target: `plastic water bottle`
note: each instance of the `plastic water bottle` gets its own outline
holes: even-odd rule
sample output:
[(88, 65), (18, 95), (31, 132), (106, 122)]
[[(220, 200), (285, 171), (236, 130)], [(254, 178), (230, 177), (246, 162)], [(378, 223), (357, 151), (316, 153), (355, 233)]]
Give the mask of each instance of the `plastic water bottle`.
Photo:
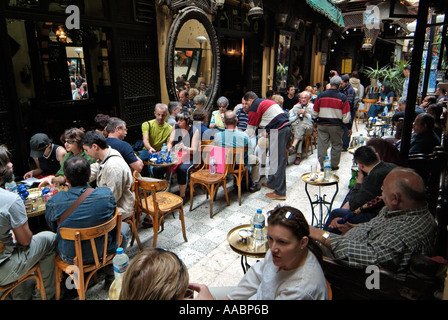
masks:
[(109, 290), (109, 295), (112, 300), (118, 300), (119, 295), (121, 290), (123, 277), (128, 267), (129, 263), (129, 259), (128, 254), (124, 253), (123, 248), (117, 248), (116, 255), (113, 259), (113, 265), (115, 280), (111, 286)]
[(364, 144), (364, 139), (363, 134), (360, 134), (359, 138), (358, 142), (359, 140), (359, 146), (363, 146)]
[(161, 156), (164, 162), (165, 161), (166, 161), (168, 154), (168, 146), (167, 148), (166, 143), (163, 143), (163, 145), (160, 152)]
[(18, 192), (17, 187), (17, 185), (15, 181), (13, 179), (13, 181), (5, 183), (5, 190), (16, 193)]
[(323, 165), (324, 163), (324, 181), (329, 181), (331, 176), (331, 164), (328, 156), (326, 156)]
[(113, 267), (114, 271), (115, 281), (121, 281), (125, 272), (126, 272), (127, 268), (129, 264), (129, 259), (128, 255), (124, 252), (122, 247), (116, 249), (116, 255), (113, 259)]
[(215, 157), (211, 157), (209, 167), (210, 174), (216, 174), (216, 162), (214, 158)]
[(388, 112), (388, 110), (387, 106), (385, 106), (381, 115), (384, 116), (386, 116)]
[(254, 238), (254, 245), (258, 246), (263, 245), (264, 245), (266, 241), (265, 228), (265, 217), (263, 214), (261, 209), (257, 209), (257, 213), (255, 215), (253, 220), (254, 228), (253, 236)]

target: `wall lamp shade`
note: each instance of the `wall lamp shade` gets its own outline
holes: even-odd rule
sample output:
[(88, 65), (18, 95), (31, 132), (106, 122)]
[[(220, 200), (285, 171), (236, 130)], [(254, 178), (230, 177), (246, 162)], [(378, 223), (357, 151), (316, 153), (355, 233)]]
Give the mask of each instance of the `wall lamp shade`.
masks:
[[(377, 6), (379, 10), (379, 19), (382, 21), (391, 22), (396, 21), (401, 19), (403, 18), (391, 17), (390, 18), (390, 14), (391, 4), (389, 0), (387, 0), (383, 2), (378, 4)], [(401, 1), (396, 0), (395, 3), (394, 9), (392, 13), (395, 15), (404, 15), (408, 14), (408, 10), (407, 6), (401, 3), (399, 2)]]
[(207, 41), (207, 38), (203, 36), (199, 36), (197, 37), (196, 38), (196, 42), (197, 40), (202, 48), (202, 44)]
[(288, 18), (288, 14), (286, 13), (277, 13), (275, 17), (277, 23), (280, 24), (285, 24)]
[(75, 48), (74, 50), (79, 56), (83, 51), (83, 49), (81, 48)]
[(215, 3), (216, 7), (221, 8), (223, 8), (225, 3), (225, 0), (215, 0)]
[(263, 13), (262, 2), (261, 0), (249, 0), (250, 9), (248, 13), (249, 18), (254, 19), (259, 19), (263, 17)]

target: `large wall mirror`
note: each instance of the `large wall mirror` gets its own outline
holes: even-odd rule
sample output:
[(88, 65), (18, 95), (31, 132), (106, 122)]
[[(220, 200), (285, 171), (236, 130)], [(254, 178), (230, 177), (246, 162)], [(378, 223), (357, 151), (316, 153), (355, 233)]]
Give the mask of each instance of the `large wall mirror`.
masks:
[(171, 26), (168, 35), (168, 39), (165, 56), (166, 66), (166, 78), (167, 88), (170, 100), (179, 100), (178, 96), (178, 92), (183, 89), (185, 82), (189, 82), (191, 88), (200, 88), (205, 86), (207, 88), (202, 92), (207, 98), (205, 109), (209, 110), (216, 99), (217, 98), (220, 74), (220, 64), (219, 45), (216, 33), (213, 26), (204, 11), (195, 7), (187, 7), (179, 12)]

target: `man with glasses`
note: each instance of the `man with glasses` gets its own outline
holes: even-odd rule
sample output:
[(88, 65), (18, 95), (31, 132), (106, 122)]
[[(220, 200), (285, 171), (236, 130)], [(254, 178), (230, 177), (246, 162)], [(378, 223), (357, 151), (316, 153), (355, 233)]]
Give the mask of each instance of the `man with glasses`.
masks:
[(107, 141), (108, 145), (120, 152), (127, 164), (134, 170), (141, 173), (143, 166), (143, 161), (137, 157), (132, 148), (130, 144), (124, 141), (127, 134), (127, 130), (126, 123), (122, 120), (113, 116), (109, 121), (106, 130), (108, 134)]

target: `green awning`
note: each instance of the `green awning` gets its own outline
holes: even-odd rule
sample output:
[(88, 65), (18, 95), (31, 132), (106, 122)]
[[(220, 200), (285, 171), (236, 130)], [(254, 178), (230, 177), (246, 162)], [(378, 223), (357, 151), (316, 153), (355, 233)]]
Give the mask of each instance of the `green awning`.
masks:
[(325, 16), (334, 23), (340, 27), (344, 27), (345, 25), (343, 19), (341, 10), (337, 7), (332, 4), (327, 0), (306, 0), (307, 4), (313, 9), (321, 14)]

